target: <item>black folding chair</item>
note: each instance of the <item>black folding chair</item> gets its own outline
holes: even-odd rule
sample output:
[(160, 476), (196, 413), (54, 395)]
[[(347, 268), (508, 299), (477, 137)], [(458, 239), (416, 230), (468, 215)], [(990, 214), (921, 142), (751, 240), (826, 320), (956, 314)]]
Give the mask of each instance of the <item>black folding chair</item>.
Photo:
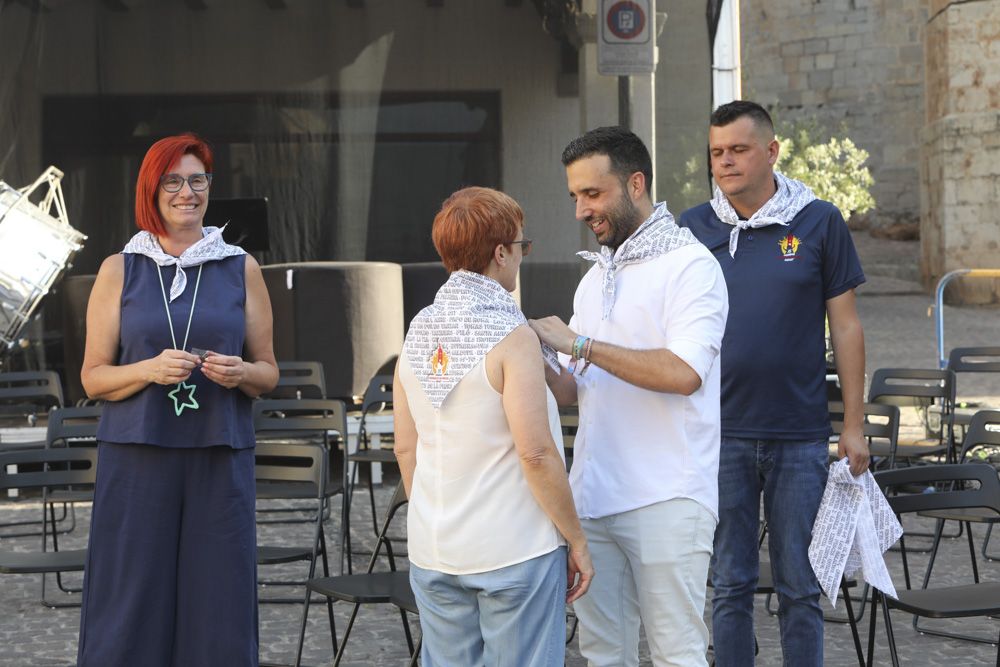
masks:
[[(327, 471), (323, 494), (325, 499), (323, 515), (330, 513), (330, 498), (339, 494), (343, 497), (344, 488), (342, 481), (344, 462), (343, 453), (337, 446), (346, 441), (347, 428), (346, 408), (342, 400), (330, 399), (260, 399), (253, 404), (254, 425), (258, 446), (271, 442), (309, 444), (321, 447), (327, 452)], [(315, 484), (305, 481), (282, 481), (264, 480), (257, 483), (257, 501), (298, 499), (305, 502), (291, 507), (269, 508), (258, 507), (258, 512), (287, 513), (290, 518), (275, 520), (257, 520), (258, 525), (270, 523), (311, 523), (315, 521), (313, 500), (318, 492)], [(341, 529), (342, 535), (341, 572), (346, 558), (350, 570), (349, 539), (349, 528), (346, 502), (341, 502)]]
[[(956, 396), (960, 394), (959, 390), (960, 380), (959, 374), (972, 373), (1000, 373), (1000, 346), (984, 346), (980, 347), (958, 347), (951, 350), (948, 360), (947, 368), (956, 374)], [(964, 408), (961, 399), (956, 397), (955, 425), (962, 433), (968, 427), (973, 414), (979, 409), (1000, 409), (1000, 406), (981, 406), (973, 405)]]
[[(81, 408), (71, 407), (69, 408), (53, 408), (48, 412), (45, 439), (41, 442), (46, 447), (63, 446), (70, 442), (95, 446), (97, 426), (101, 411), (101, 407), (91, 407)], [(61, 503), (63, 507), (62, 515), (56, 519), (60, 523), (69, 517), (70, 522), (69, 526), (53, 528), (54, 532), (63, 533), (71, 532), (75, 527), (75, 516), (71, 503), (91, 500), (92, 496), (92, 489), (55, 489), (49, 495), (49, 501), (53, 503)], [(11, 521), (3, 524), (4, 529), (19, 526), (39, 526), (37, 530), (14, 532), (4, 532), (0, 537), (8, 538), (41, 535), (41, 525), (37, 520)]]
[[(409, 572), (397, 570), (391, 540), (386, 537), (391, 524), (399, 509), (408, 502), (402, 482), (400, 481), (391, 500), (374, 549), (364, 573), (312, 579), (306, 583), (307, 594), (302, 619), (295, 667), (300, 665), (311, 595), (314, 592), (327, 598), (352, 603), (354, 606), (344, 635), (338, 645), (335, 629), (332, 623), (330, 627), (332, 643), (335, 651), (333, 667), (340, 666), (347, 642), (362, 604), (386, 604), (409, 588)], [(405, 610), (399, 609), (409, 652), (413, 653), (414, 646)], [(387, 552), (389, 571), (374, 572), (383, 545)]]
[(278, 361), (277, 365), (279, 372), (279, 378), (275, 389), (260, 398), (273, 399), (323, 399), (327, 397), (324, 371), (323, 366), (320, 362), (312, 361)]
[[(19, 371), (0, 373), (0, 421), (6, 426), (37, 426), (40, 417), (44, 419), (52, 409), (62, 407), (64, 401), (59, 375), (53, 371)], [(44, 446), (44, 441), (40, 440), (24, 441), (18, 440), (10, 442), (0, 441), (0, 450), (40, 448)]]
[[(900, 458), (910, 462), (922, 458), (943, 458), (947, 462), (955, 462), (954, 428), (955, 374), (950, 370), (882, 368), (873, 373), (869, 390), (869, 402), (874, 403), (894, 405), (898, 407), (915, 407), (923, 414), (928, 432), (933, 433), (937, 442), (930, 444), (899, 442), (894, 463)], [(930, 419), (932, 405), (940, 411), (941, 424), (939, 429), (931, 426)]]
[[(893, 405), (870, 403), (863, 403), (863, 434), (868, 444), (870, 454), (873, 458), (880, 457), (886, 460), (889, 468), (895, 467), (895, 460), (899, 434), (900, 416), (899, 408)], [(828, 405), (831, 427), (834, 434), (839, 436), (843, 432), (844, 412), (844, 403), (837, 401), (831, 401)]]
[(84, 569), (86, 549), (48, 551), (48, 535), (45, 509), (48, 504), (48, 494), (51, 489), (75, 487), (93, 484), (96, 477), (97, 449), (93, 447), (80, 447), (34, 450), (24, 450), (0, 453), (0, 493), (12, 490), (27, 494), (41, 492), (43, 524), (41, 551), (6, 551), (0, 552), (0, 574), (41, 574), (41, 602), (50, 607), (77, 606), (78, 602), (50, 602), (46, 596), (46, 575), (50, 573), (80, 572)]
[(393, 394), (392, 390), (393, 376), (388, 373), (375, 376), (371, 379), (363, 397), (357, 439), (358, 446), (356, 451), (347, 457), (348, 462), (355, 464), (346, 470), (345, 483), (348, 489), (347, 495), (348, 507), (352, 505), (354, 488), (358, 475), (358, 466), (365, 465), (368, 472), (367, 483), (371, 509), (372, 526), (374, 534), (378, 534), (377, 510), (375, 502), (372, 469), (373, 464), (396, 464), (395, 453), (390, 449), (373, 449), (370, 445), (370, 438), (367, 431), (367, 421), (369, 417), (392, 409)]
[[(419, 615), (419, 611), (416, 602), (412, 587), (400, 587), (393, 591), (390, 597), (390, 603), (404, 612)], [(411, 652), (410, 660), (408, 662), (408, 667), (416, 667), (422, 646), (422, 635), (417, 641)]]
[[(993, 467), (985, 464), (953, 464), (920, 466), (877, 472), (875, 478), (896, 515), (925, 512), (965, 509), (985, 509), (1000, 517), (1000, 478)], [(877, 590), (873, 591), (867, 663), (873, 665), (877, 605), (881, 600), (892, 665), (898, 667), (899, 663), (890, 610), (897, 609), (921, 617), (946, 619), (1000, 615), (1000, 582), (986, 582), (934, 588), (911, 589), (904, 537), (901, 541), (906, 590), (896, 591), (899, 597), (896, 601)], [(1000, 640), (970, 637), (966, 639), (998, 644), (997, 663), (1000, 666)], [(925, 493), (918, 489), (934, 488), (935, 492)]]
[[(954, 431), (955, 375), (952, 370), (887, 368), (876, 370), (872, 377), (869, 392), (869, 402), (893, 405), (900, 407), (915, 407), (924, 419), (926, 432), (935, 436), (930, 443), (924, 441), (910, 442), (899, 441), (893, 462), (894, 466), (902, 462), (909, 465), (940, 461), (949, 463), (956, 462)], [(906, 530), (906, 536), (933, 539), (933, 534), (920, 531)], [(939, 411), (941, 421), (939, 428), (934, 428), (930, 420), (933, 407)], [(929, 552), (932, 547), (928, 546), (911, 551)], [(946, 537), (953, 538), (961, 536), (961, 525), (959, 531)]]
[[(103, 409), (99, 404), (94, 406), (57, 408), (49, 412), (47, 423), (45, 448), (74, 447), (96, 447), (99, 422)], [(48, 515), (51, 519), (53, 547), (58, 552), (58, 535), (71, 533), (76, 527), (75, 503), (92, 501), (94, 489), (92, 484), (52, 489), (47, 494)], [(77, 587), (70, 587), (64, 584), (62, 574), (56, 572), (56, 583), (64, 593), (78, 593), (81, 589)], [(62, 505), (62, 514), (58, 519), (55, 515), (55, 505)], [(69, 525), (59, 529), (59, 523), (69, 518)]]
[[(989, 527), (982, 548), (983, 557), (991, 560), (986, 551), (991, 530), (1000, 520), (1000, 515), (988, 508), (980, 507), (919, 511), (920, 516), (930, 517), (938, 520), (933, 543), (921, 588), (928, 587), (942, 537), (944, 520), (958, 521), (963, 525), (967, 535), (974, 583), (980, 583), (980, 575), (975, 550), (972, 523), (985, 524)], [(976, 413), (971, 419), (963, 445), (960, 461), (964, 463), (976, 462), (974, 454), (979, 448), (1000, 446), (1000, 411), (986, 410)], [(919, 616), (913, 618), (913, 628), (923, 633), (952, 638), (993, 643), (992, 639), (987, 640), (967, 635), (929, 629), (919, 626)]]
[[(255, 451), (255, 477), (258, 484), (297, 484), (314, 490), (313, 499), (315, 503), (314, 518), (309, 543), (296, 545), (282, 544), (263, 544), (258, 536), (257, 557), (258, 566), (278, 565), (302, 561), (308, 561), (308, 571), (304, 581), (259, 580), (260, 586), (301, 586), (316, 575), (317, 560), (321, 562), (323, 576), (329, 576), (329, 570), (326, 539), (323, 525), (324, 507), (327, 498), (326, 492), (328, 452), (321, 445), (315, 444), (264, 442), (257, 445)], [(305, 604), (305, 596), (296, 598), (268, 597), (261, 595), (258, 603), (282, 603)], [(334, 626), (332, 603), (328, 602), (329, 623)], [(296, 487), (295, 499), (302, 500), (300, 489)]]

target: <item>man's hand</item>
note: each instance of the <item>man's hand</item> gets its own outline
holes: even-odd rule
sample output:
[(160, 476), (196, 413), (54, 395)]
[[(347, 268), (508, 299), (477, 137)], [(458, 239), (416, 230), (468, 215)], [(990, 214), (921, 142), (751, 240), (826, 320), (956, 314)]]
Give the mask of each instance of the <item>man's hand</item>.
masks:
[(594, 570), (586, 542), (581, 546), (569, 546), (567, 557), (567, 589), (566, 604), (571, 603), (583, 596), (589, 588), (594, 575)]
[(845, 429), (840, 436), (838, 444), (838, 459), (847, 455), (851, 474), (856, 477), (869, 468), (870, 456), (867, 442), (861, 429)]
[(550, 316), (542, 319), (528, 321), (529, 325), (543, 343), (547, 344), (559, 352), (570, 355), (577, 335), (557, 316)]

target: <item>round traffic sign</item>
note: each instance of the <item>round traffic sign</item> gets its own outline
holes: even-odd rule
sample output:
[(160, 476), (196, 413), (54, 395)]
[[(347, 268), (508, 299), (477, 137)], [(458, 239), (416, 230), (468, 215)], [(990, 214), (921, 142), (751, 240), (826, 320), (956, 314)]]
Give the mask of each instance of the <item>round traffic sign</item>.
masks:
[(620, 39), (631, 39), (639, 35), (645, 26), (646, 18), (645, 13), (638, 3), (627, 0), (623, 0), (611, 6), (606, 15), (608, 28), (614, 36)]

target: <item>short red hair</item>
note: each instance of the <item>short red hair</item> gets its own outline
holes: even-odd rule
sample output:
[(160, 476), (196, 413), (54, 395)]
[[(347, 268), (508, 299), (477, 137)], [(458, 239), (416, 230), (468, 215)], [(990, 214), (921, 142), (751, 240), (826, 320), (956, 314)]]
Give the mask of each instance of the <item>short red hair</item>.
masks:
[(204, 164), (207, 174), (212, 172), (212, 153), (207, 143), (194, 134), (186, 133), (180, 135), (163, 138), (152, 145), (146, 153), (139, 171), (136, 186), (135, 213), (137, 227), (159, 237), (166, 233), (158, 207), (158, 193), (160, 185), (160, 179), (183, 155), (192, 154)]
[(453, 193), (443, 204), (433, 223), (432, 239), (446, 269), (450, 272), (463, 269), (482, 274), (489, 264), (497, 245), (506, 245), (513, 242), (523, 224), (523, 211), (514, 199), (502, 192), (486, 187), (468, 187)]

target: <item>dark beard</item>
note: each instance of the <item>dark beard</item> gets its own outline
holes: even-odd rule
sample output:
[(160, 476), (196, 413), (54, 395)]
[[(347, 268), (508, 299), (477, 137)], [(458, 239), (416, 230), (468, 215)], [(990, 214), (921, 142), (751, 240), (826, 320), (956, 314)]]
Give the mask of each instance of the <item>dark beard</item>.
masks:
[(631, 236), (643, 221), (643, 217), (629, 197), (624, 192), (613, 209), (604, 216), (608, 222), (610, 234), (605, 241), (598, 243), (615, 250)]

